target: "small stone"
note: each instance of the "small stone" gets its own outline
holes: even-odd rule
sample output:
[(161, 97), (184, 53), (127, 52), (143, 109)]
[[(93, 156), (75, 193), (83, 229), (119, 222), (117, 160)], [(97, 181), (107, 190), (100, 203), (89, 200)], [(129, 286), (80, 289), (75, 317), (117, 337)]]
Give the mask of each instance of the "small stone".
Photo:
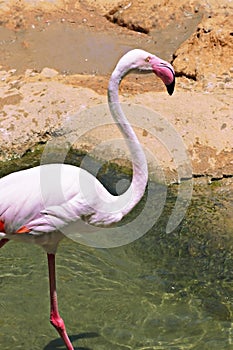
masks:
[(233, 89), (233, 83), (229, 82), (230, 83), (226, 83), (225, 86), (226, 89)]
[(16, 73), (16, 69), (12, 69), (8, 71), (10, 73), (8, 74), (14, 75)]
[(221, 82), (221, 83), (218, 84), (218, 85), (220, 89), (224, 89), (225, 88), (225, 84)]
[(4, 71), (0, 71), (0, 79), (1, 81), (5, 81), (9, 76), (9, 73), (8, 72), (3, 70)]
[(225, 83), (227, 83), (231, 82), (231, 77), (227, 76), (224, 80)]
[(26, 78), (34, 76), (37, 74), (36, 71), (35, 71), (32, 69), (27, 69), (25, 72), (25, 76)]
[(206, 90), (210, 91), (214, 90), (215, 86), (215, 84), (211, 82), (209, 82), (206, 87)]
[(19, 84), (19, 80), (14, 80), (10, 82), (10, 85), (14, 86)]
[(46, 78), (50, 78), (54, 77), (58, 75), (58, 71), (57, 71), (54, 69), (49, 68), (46, 67), (41, 71), (41, 75)]

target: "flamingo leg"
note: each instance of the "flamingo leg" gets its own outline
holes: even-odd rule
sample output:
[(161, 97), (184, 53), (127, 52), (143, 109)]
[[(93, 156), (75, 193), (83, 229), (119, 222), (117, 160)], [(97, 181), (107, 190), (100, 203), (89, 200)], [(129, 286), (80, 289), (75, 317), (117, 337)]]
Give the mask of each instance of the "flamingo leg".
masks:
[(64, 322), (62, 318), (60, 317), (58, 309), (57, 295), (56, 288), (56, 282), (55, 261), (55, 254), (51, 254), (47, 253), (48, 263), (49, 276), (50, 294), (50, 321), (51, 323), (55, 328), (63, 340), (67, 348), (67, 350), (74, 350), (73, 346), (68, 336), (66, 331)]
[(0, 240), (0, 248), (4, 246), (9, 240), (10, 239), (4, 238)]

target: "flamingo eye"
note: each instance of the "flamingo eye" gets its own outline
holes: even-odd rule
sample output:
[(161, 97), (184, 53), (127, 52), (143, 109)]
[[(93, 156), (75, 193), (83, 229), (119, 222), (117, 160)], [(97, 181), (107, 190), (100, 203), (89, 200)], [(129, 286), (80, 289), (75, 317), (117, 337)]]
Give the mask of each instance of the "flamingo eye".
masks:
[(145, 62), (150, 62), (151, 58), (149, 55), (145, 60)]

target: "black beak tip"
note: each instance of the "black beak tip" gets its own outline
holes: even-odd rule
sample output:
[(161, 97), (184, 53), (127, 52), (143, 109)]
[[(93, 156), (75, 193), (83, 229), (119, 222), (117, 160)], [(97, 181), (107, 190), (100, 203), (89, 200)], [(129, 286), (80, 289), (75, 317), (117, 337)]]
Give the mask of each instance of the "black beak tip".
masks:
[(175, 85), (175, 76), (174, 79), (172, 83), (168, 85), (166, 85), (167, 91), (169, 95), (172, 95), (174, 91)]

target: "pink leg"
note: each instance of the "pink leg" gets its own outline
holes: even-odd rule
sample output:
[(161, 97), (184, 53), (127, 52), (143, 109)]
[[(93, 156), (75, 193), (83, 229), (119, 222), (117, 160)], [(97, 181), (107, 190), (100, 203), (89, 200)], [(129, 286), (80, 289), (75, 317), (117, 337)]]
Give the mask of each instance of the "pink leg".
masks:
[(47, 254), (48, 260), (49, 277), (50, 291), (50, 305), (51, 309), (50, 314), (50, 321), (51, 323), (55, 328), (56, 329), (63, 340), (67, 348), (67, 350), (74, 350), (66, 331), (64, 322), (62, 318), (60, 317), (58, 309), (57, 295), (56, 290), (56, 283), (55, 262), (55, 254)]
[(10, 239), (4, 238), (0, 240), (0, 248), (4, 246), (9, 240)]

